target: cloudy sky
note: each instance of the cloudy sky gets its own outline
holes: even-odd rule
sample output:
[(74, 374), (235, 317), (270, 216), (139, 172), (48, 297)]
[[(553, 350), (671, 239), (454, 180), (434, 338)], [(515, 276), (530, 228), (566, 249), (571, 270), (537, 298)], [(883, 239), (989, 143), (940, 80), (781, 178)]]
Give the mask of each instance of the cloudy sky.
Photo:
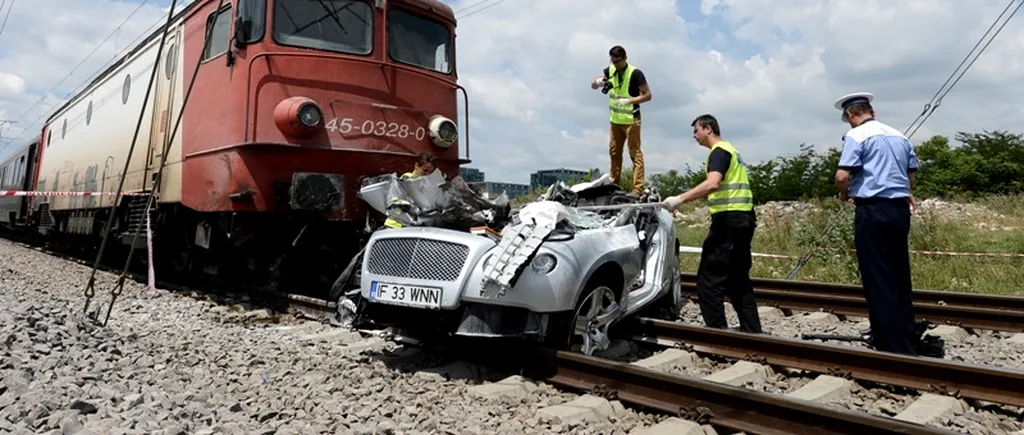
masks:
[[(645, 72), (653, 90), (654, 100), (644, 105), (643, 145), (649, 174), (696, 164), (707, 155), (692, 139), (689, 124), (694, 117), (709, 111), (721, 120), (724, 137), (739, 148), (749, 162), (797, 151), (800, 142), (837, 147), (846, 128), (831, 105), (838, 96), (855, 91), (874, 92), (879, 119), (904, 131), (1004, 9), (1008, 0), (629, 0), (448, 0), (461, 17), (457, 43), (460, 79), (471, 95), (471, 165), (485, 171), (489, 180), (528, 183), (529, 173), (540, 168), (608, 168), (606, 98), (587, 84), (606, 65), (608, 48), (619, 43), (627, 49), (630, 61)], [(0, 157), (36, 133), (47, 113), (159, 20), (170, 0), (150, 0), (118, 31), (104, 41), (142, 0), (0, 0), (0, 23), (9, 9), (11, 14), (0, 36), (0, 119), (18, 122), (1, 128)], [(1024, 83), (1023, 18), (1014, 17), (913, 138), (916, 143), (935, 134), (1000, 129), (1024, 133)]]

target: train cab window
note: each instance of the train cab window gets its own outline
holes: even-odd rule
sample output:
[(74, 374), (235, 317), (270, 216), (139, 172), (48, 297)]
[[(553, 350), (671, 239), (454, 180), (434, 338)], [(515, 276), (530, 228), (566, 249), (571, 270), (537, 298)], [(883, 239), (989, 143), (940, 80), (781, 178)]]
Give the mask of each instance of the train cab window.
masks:
[(394, 60), (447, 74), (451, 72), (450, 54), (451, 40), (451, 34), (445, 26), (437, 22), (431, 21), (399, 9), (389, 9), (388, 14), (388, 54)]
[(227, 52), (229, 46), (230, 28), (232, 16), (231, 9), (232, 8), (228, 7), (217, 12), (208, 19), (206, 27), (213, 26), (212, 33), (210, 33), (210, 40), (206, 42), (202, 58), (203, 62)]
[(373, 9), (367, 2), (358, 0), (316, 0), (298, 1), (280, 0), (275, 2), (273, 38), (278, 44), (339, 52), (343, 53), (365, 55), (371, 53), (373, 44)]

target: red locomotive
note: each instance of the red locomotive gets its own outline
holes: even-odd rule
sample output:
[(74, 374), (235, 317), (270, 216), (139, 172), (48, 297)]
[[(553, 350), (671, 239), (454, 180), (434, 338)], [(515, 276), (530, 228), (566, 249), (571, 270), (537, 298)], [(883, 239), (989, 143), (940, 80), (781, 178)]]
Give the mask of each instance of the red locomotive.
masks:
[[(159, 181), (159, 196), (151, 215), (156, 266), (246, 279), (251, 285), (275, 285), (283, 281), (326, 289), (380, 218), (355, 196), (364, 178), (409, 170), (417, 156), (428, 151), (438, 156), (438, 168), (453, 177), (467, 160), (459, 157), (457, 92), (461, 90), (468, 118), (468, 96), (458, 83), (455, 67), (455, 17), (451, 8), (438, 0), (197, 0), (173, 17), (160, 51), (161, 30), (155, 31), (49, 117), (39, 138), (0, 166), (14, 165), (5, 188), (55, 192), (116, 192), (134, 137), (137, 142), (124, 181), (124, 192), (149, 193)], [(48, 239), (85, 247), (98, 246), (112, 204), (119, 208), (111, 235), (126, 245), (143, 225), (146, 196), (94, 196), (33, 196), (2, 199), (2, 224), (43, 234)], [(158, 72), (148, 96), (146, 86), (155, 63)], [(161, 180), (155, 177), (165, 159)], [(195, 88), (185, 97), (192, 80)]]

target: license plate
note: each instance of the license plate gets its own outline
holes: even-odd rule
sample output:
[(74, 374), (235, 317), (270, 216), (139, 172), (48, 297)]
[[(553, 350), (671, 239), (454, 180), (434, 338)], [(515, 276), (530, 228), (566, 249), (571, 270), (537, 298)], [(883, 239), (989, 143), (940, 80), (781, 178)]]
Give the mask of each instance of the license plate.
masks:
[(441, 305), (442, 288), (428, 287), (372, 281), (369, 297), (370, 301), (420, 308), (428, 308), (439, 309)]

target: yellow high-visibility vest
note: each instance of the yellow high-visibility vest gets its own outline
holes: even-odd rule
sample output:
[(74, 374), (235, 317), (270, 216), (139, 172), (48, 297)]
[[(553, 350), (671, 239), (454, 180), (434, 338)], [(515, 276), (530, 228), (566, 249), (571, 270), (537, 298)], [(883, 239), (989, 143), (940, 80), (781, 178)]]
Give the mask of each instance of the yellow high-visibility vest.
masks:
[[(721, 148), (731, 153), (730, 165), (719, 185), (718, 189), (708, 195), (709, 210), (710, 214), (726, 211), (748, 211), (753, 210), (754, 204), (752, 192), (750, 188), (746, 166), (736, 149), (728, 141), (720, 141), (712, 146), (711, 151)], [(709, 172), (711, 152), (709, 153), (706, 164), (706, 172)]]
[(613, 86), (608, 93), (609, 100), (610, 122), (616, 124), (622, 124), (626, 125), (633, 124), (634, 120), (634, 111), (632, 103), (624, 105), (616, 103), (616, 99), (623, 98), (631, 98), (629, 91), (630, 82), (632, 74), (635, 69), (632, 65), (628, 64), (622, 74), (622, 81), (620, 84), (613, 64), (609, 66), (609, 80)]

